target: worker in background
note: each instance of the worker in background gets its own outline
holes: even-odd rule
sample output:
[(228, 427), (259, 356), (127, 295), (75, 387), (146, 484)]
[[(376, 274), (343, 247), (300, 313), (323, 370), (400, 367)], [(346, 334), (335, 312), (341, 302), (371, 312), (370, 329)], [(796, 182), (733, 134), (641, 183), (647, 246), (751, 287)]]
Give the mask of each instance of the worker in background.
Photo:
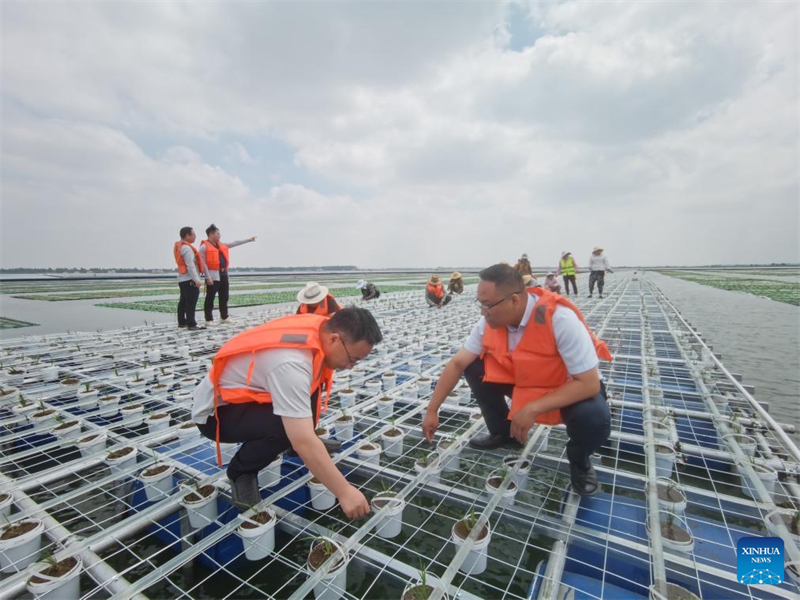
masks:
[(366, 301), (379, 298), (380, 296), (380, 292), (377, 287), (373, 284), (364, 279), (360, 279), (356, 284), (356, 288), (360, 290), (362, 294), (362, 300)]
[(523, 283), (526, 289), (530, 289), (538, 287), (541, 287), (541, 285), (536, 277), (535, 277), (530, 274), (522, 275)]
[(578, 267), (569, 251), (562, 252), (557, 273), (563, 277), (565, 291), (565, 295), (569, 297), (569, 284), (572, 284), (574, 294), (577, 296), (578, 292), (577, 293), (576, 275)]
[(452, 296), (449, 294), (445, 294), (442, 282), (438, 275), (433, 275), (428, 280), (426, 286), (426, 293), (425, 295), (426, 301), (430, 307), (442, 308), (452, 300)]
[(195, 317), (196, 306), (202, 284), (202, 279), (204, 270), (200, 256), (196, 248), (192, 244), (197, 239), (193, 228), (187, 226), (180, 229), (180, 240), (174, 243), (173, 253), (178, 269), (178, 281), (180, 293), (177, 309), (178, 327), (193, 330), (198, 329)]
[(527, 253), (523, 253), (521, 257), (517, 262), (514, 267), (521, 275), (527, 274), (533, 276), (532, 269)]
[(559, 282), (555, 273), (551, 272), (546, 275), (543, 287), (548, 291), (559, 294), (561, 294), (561, 286)]
[(595, 283), (597, 283), (599, 297), (603, 299), (604, 277), (606, 271), (612, 272), (607, 257), (604, 255), (602, 247), (596, 245), (589, 260), (589, 267), (590, 271), (589, 282), (589, 297), (592, 297)]
[(308, 282), (302, 290), (297, 294), (297, 299), (300, 304), (297, 310), (296, 314), (316, 314), (322, 316), (330, 316), (341, 308), (329, 291), (327, 287), (316, 282)]
[(228, 273), (230, 262), (229, 249), (255, 241), (254, 237), (225, 244), (221, 242), (221, 231), (212, 223), (206, 230), (207, 238), (201, 243), (199, 252), (204, 268), (206, 280), (206, 292), (204, 304), (204, 314), (207, 326), (213, 326), (213, 309), (215, 296), (219, 295), (219, 310), (221, 322), (226, 323), (229, 317), (228, 311), (229, 291), (230, 287)]
[(462, 275), (458, 271), (454, 271), (451, 275), (448, 285), (448, 289), (447, 290), (449, 294), (455, 294), (459, 295), (463, 293), (464, 289), (464, 285)]

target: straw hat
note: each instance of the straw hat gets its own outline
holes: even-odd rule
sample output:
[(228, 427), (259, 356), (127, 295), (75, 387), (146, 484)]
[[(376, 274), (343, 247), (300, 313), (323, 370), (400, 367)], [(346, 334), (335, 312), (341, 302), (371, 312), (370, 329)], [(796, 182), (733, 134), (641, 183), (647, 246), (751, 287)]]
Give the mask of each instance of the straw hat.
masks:
[(532, 276), (529, 274), (524, 274), (522, 277), (523, 281), (526, 286), (531, 282)]
[(451, 279), (455, 280), (457, 279), (461, 279), (462, 277), (462, 276), (458, 271), (454, 271), (451, 275)]
[(441, 281), (438, 275), (433, 275), (429, 278), (428, 282), (435, 285), (437, 285), (442, 282)]
[(328, 288), (316, 282), (307, 282), (305, 287), (297, 294), (297, 301), (302, 304), (316, 304), (322, 301), (328, 294)]
[(367, 281), (364, 279), (362, 279), (357, 282), (355, 287), (358, 289), (365, 289), (367, 285)]
[(603, 251), (604, 249), (600, 246), (595, 246), (592, 252), (595, 253), (593, 252)]

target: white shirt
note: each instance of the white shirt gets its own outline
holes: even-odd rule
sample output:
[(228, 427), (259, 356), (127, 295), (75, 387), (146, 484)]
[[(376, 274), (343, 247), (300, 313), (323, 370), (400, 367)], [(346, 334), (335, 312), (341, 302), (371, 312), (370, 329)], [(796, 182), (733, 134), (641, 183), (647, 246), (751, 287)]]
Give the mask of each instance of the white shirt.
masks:
[[(558, 351), (567, 368), (568, 374), (573, 375), (583, 373), (597, 367), (599, 362), (594, 345), (586, 328), (574, 312), (569, 308), (558, 305), (553, 313), (552, 322), (553, 330)], [(508, 343), (509, 351), (513, 351), (521, 340), (534, 308), (536, 301), (533, 297), (527, 296), (527, 304), (519, 327), (508, 326)], [(483, 348), (482, 340), (486, 326), (485, 318), (481, 317), (463, 343), (463, 347), (472, 354), (480, 355)]]
[(589, 259), (589, 271), (603, 271), (610, 270), (609, 263), (607, 257), (603, 254), (599, 255), (592, 254)]
[(178, 273), (178, 282), (190, 281), (194, 281), (196, 282), (201, 281), (202, 277), (201, 278), (202, 273), (198, 273), (197, 267), (195, 261), (195, 255), (192, 249), (189, 245), (181, 244), (180, 251), (181, 255), (187, 268), (187, 273), (182, 274)]
[[(313, 358), (310, 350), (276, 348), (256, 352), (250, 385), (246, 386), (247, 375), (253, 355), (249, 354), (236, 356), (229, 359), (224, 367), (220, 381), (220, 388), (240, 388), (247, 387), (259, 392), (267, 392), (271, 395), (274, 415), (301, 418), (313, 416), (310, 400), (310, 389), (312, 378)], [(192, 420), (203, 425), (214, 412), (214, 401), (213, 386), (207, 374), (194, 391), (194, 403), (192, 411)], [(217, 405), (225, 405), (220, 400)]]

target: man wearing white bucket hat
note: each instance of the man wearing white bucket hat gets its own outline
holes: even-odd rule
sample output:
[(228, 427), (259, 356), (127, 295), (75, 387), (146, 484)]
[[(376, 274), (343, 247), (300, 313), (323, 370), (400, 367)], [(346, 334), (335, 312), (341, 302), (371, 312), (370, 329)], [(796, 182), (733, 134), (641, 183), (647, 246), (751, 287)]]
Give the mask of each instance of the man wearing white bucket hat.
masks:
[(589, 260), (590, 277), (589, 278), (589, 297), (592, 298), (595, 283), (597, 283), (599, 297), (603, 299), (604, 277), (606, 271), (612, 272), (607, 258), (603, 253), (604, 249), (600, 246), (595, 246)]
[(360, 290), (362, 294), (362, 300), (367, 300), (376, 299), (380, 297), (380, 292), (377, 287), (373, 284), (364, 279), (360, 279), (356, 284), (356, 288)]
[(297, 299), (300, 304), (296, 314), (316, 314), (322, 316), (330, 316), (341, 308), (329, 291), (327, 287), (316, 282), (307, 282), (305, 287), (297, 293)]

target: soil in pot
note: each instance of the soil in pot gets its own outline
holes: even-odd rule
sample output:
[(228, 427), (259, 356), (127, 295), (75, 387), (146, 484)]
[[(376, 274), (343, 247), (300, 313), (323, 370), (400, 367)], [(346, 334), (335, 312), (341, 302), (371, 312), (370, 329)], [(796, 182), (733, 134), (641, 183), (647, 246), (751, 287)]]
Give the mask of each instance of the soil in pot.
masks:
[[(338, 551), (338, 547), (332, 543), (320, 540), (317, 540), (308, 558), (308, 565), (312, 570), (316, 570), (332, 555)], [(336, 562), (329, 571), (335, 571), (343, 563), (344, 558), (339, 551), (338, 553), (340, 556)]]
[(407, 590), (402, 597), (402, 600), (427, 600), (433, 594), (434, 590), (433, 586), (419, 584)]
[(317, 436), (321, 436), (327, 434), (328, 432), (327, 428), (321, 427), (316, 429), (315, 428), (315, 433)]
[(73, 426), (79, 422), (75, 421), (69, 421), (61, 424), (55, 428), (54, 427), (54, 431), (56, 431), (65, 430)]
[(144, 405), (138, 404), (135, 404), (131, 405), (125, 405), (127, 406), (123, 407), (123, 410), (129, 410), (138, 409), (142, 407)]
[(0, 494), (0, 504), (2, 504), (7, 501), (10, 497), (10, 496), (11, 495), (3, 493), (5, 494)]
[(148, 477), (153, 477), (168, 470), (170, 468), (169, 465), (160, 465), (149, 469), (143, 472), (142, 475)]
[(88, 436), (79, 440), (78, 443), (80, 444), (84, 444), (89, 442), (99, 437), (99, 433), (94, 435)]
[[(463, 519), (457, 523), (455, 527), (455, 531), (459, 538), (464, 539), (468, 538), (471, 532), (471, 528)], [(488, 527), (484, 525), (477, 538), (477, 542), (485, 539), (488, 534)]]
[(184, 497), (184, 501), (191, 503), (198, 502), (212, 494), (215, 490), (215, 486), (209, 484), (201, 487), (194, 491)]
[[(77, 564), (77, 559), (73, 557), (69, 557), (41, 571), (40, 572), (44, 575), (55, 578), (61, 577), (67, 574), (74, 569)], [(48, 581), (35, 576), (34, 576), (29, 579), (29, 583), (40, 584), (48, 583)]]
[(686, 531), (675, 521), (671, 525), (668, 521), (661, 523), (661, 532), (666, 538), (679, 543), (689, 543), (692, 539), (690, 534)]
[(359, 448), (360, 452), (361, 451), (367, 452), (376, 450), (377, 448), (375, 445), (371, 444), (367, 443), (369, 444), (362, 444)]
[(159, 420), (168, 417), (169, 415), (165, 413), (161, 414), (155, 414), (150, 416), (148, 420)]
[(61, 382), (62, 385), (76, 385), (80, 383), (78, 379), (66, 379)]
[(673, 486), (659, 485), (657, 487), (659, 500), (660, 500), (672, 503), (679, 503), (684, 501), (684, 497), (677, 487)]
[(119, 450), (112, 452), (107, 455), (107, 459), (112, 459), (110, 460), (121, 458), (129, 454), (135, 450), (131, 447), (126, 447)]
[[(261, 525), (269, 523), (272, 519), (272, 515), (268, 512), (264, 511), (250, 517), (249, 520), (243, 522), (241, 526), (242, 529), (254, 529)], [(256, 525), (257, 522), (260, 525)]]
[(395, 428), (387, 430), (384, 434), (385, 436), (390, 437), (399, 437), (402, 435), (402, 431), (398, 429)]
[(22, 523), (9, 525), (3, 529), (2, 535), (0, 535), (0, 540), (11, 540), (21, 536), (33, 530), (38, 526), (38, 522), (32, 522), (28, 521)]
[(656, 444), (655, 451), (659, 454), (663, 454), (668, 455), (673, 453), (673, 451), (669, 446), (657, 445)]
[(192, 429), (196, 428), (196, 424), (193, 422), (187, 422), (189, 423), (185, 423), (179, 427), (181, 428), (179, 429)]
[(39, 418), (47, 416), (56, 412), (55, 409), (46, 409), (46, 410), (35, 412), (32, 416), (35, 418)]

